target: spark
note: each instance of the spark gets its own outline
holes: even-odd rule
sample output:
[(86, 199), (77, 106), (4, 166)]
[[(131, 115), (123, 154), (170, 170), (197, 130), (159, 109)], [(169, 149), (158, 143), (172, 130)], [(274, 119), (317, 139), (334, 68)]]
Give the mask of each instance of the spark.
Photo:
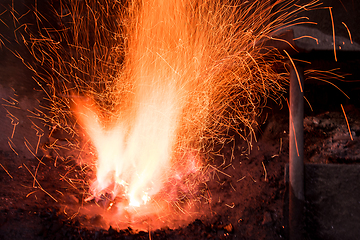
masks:
[(309, 35), (305, 36), (301, 36), (293, 39), (293, 40), (297, 40), (305, 38), (309, 38), (315, 40), (317, 45), (319, 44), (319, 42), (317, 38), (312, 36), (307, 36)]
[(39, 147), (41, 138), (44, 134), (44, 131), (32, 121), (30, 120), (32, 124), (31, 128), (35, 130), (36, 132), (36, 136), (38, 137), (37, 146), (36, 144), (35, 154), (39, 153), (38, 152)]
[(214, 169), (216, 171), (230, 178), (231, 178), (231, 175), (230, 175), (226, 173), (211, 165), (209, 166)]
[(237, 180), (237, 182), (239, 182), (246, 178), (246, 176), (243, 176), (243, 177)]
[(236, 190), (230, 182), (231, 189), (232, 188), (236, 193)]
[(264, 179), (266, 183), (267, 181), (267, 172), (263, 161), (262, 164), (264, 171), (265, 174)]
[(11, 121), (11, 125), (13, 125), (13, 131), (12, 129), (11, 140), (14, 137), (15, 131), (16, 126), (19, 124), (19, 119), (12, 114), (9, 110), (5, 108), (7, 112), (6, 117), (8, 117)]
[(300, 91), (303, 92), (303, 90), (300, 77), (297, 69), (295, 64), (293, 60), (286, 50), (283, 50), (288, 57), (288, 59), (289, 59), (296, 74), (298, 80)]
[(339, 1), (343, 7), (346, 12), (348, 12), (345, 6), (341, 0), (339, 0)]
[(64, 196), (64, 194), (60, 191), (58, 190), (54, 190), (57, 192)]
[(328, 7), (331, 19), (332, 27), (333, 42), (334, 56), (336, 63), (337, 61), (336, 46), (335, 30), (333, 16), (332, 11), (332, 7)]
[(341, 108), (343, 112), (347, 125), (350, 137), (353, 142), (353, 138), (350, 127), (347, 116), (346, 115), (343, 105), (341, 103)]
[(34, 191), (33, 191), (27, 194), (26, 197), (26, 198), (30, 196), (32, 194), (38, 191), (36, 190)]
[(13, 178), (6, 168), (0, 163), (0, 165), (3, 169), (8, 175), (10, 178)]
[(37, 158), (38, 162), (44, 165), (45, 165), (47, 164), (43, 163), (41, 159), (39, 159), (39, 157), (34, 153), (33, 148), (31, 144), (25, 136), (24, 138), (24, 144), (28, 150), (35, 158), (36, 160)]
[(349, 29), (345, 23), (343, 21), (342, 23), (345, 27), (347, 30), (351, 44), (353, 44), (353, 42), (350, 30)]
[(257, 181), (250, 175), (249, 175), (253, 182), (256, 183)]
[(309, 106), (311, 111), (313, 112), (313, 110), (312, 106), (309, 101), (306, 97), (307, 96), (303, 96), (308, 105)]
[(8, 139), (8, 144), (12, 151), (18, 156), (18, 154), (14, 147), (15, 147), (15, 145), (11, 139), (9, 137)]
[(235, 203), (230, 204), (232, 205), (225, 204), (225, 206), (226, 206), (232, 209), (233, 208), (235, 207)]
[(335, 84), (321, 77), (313, 76), (307, 76), (307, 79), (312, 79), (324, 82), (329, 84), (333, 86), (341, 92), (346, 98), (350, 99), (350, 97), (341, 89)]
[[(24, 162), (23, 164), (25, 168), (26, 168), (33, 178), (34, 179), (33, 188), (38, 188), (48, 195), (51, 198), (56, 202), (58, 202), (56, 198), (55, 198), (43, 188), (42, 187), (36, 178), (36, 174), (35, 176), (30, 170)], [(36, 182), (36, 186), (35, 184)]]

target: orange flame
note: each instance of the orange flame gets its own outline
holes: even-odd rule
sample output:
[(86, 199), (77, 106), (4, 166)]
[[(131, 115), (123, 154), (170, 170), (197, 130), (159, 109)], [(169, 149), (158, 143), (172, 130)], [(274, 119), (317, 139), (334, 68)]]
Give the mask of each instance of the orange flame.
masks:
[[(123, 63), (115, 79), (112, 100), (113, 104), (110, 110), (101, 108), (96, 98), (87, 97), (85, 101), (74, 100), (79, 121), (96, 149), (97, 154), (96, 167), (96, 177), (91, 186), (93, 197), (97, 199), (107, 193), (111, 193), (112, 198), (122, 198), (121, 211), (130, 207), (140, 207), (155, 199), (158, 205), (159, 199), (167, 201), (176, 199), (177, 193), (164, 195), (165, 184), (171, 182), (175, 185), (186, 177), (186, 173), (198, 171), (199, 161), (198, 154), (201, 144), (197, 142), (209, 128), (228, 127), (238, 120), (251, 129), (254, 122), (255, 109), (259, 104), (257, 95), (267, 96), (269, 91), (280, 89), (280, 75), (274, 72), (269, 61), (265, 62), (255, 46), (268, 37), (270, 31), (274, 29), (271, 20), (270, 6), (258, 4), (251, 5), (254, 13), (242, 9), (240, 5), (227, 6), (210, 1), (195, 3), (179, 0), (169, 1), (163, 0), (131, 1), (126, 12), (123, 16), (125, 37)], [(259, 21), (251, 28), (246, 25), (241, 30), (237, 27), (251, 13), (252, 17), (259, 18)], [(247, 99), (234, 105), (232, 101), (243, 98)], [(241, 90), (236, 94), (234, 86)], [(268, 27), (263, 28), (263, 23), (268, 23)], [(185, 166), (181, 172), (175, 171)], [(195, 167), (191, 168), (192, 162)]]
[[(98, 108), (89, 100), (85, 101), (75, 100), (78, 118), (91, 140), (97, 151), (96, 179), (91, 186), (95, 199), (106, 192), (111, 192), (113, 196), (121, 195), (129, 201), (129, 206), (139, 206), (145, 204), (162, 189), (164, 182), (168, 182), (175, 170), (184, 165), (184, 161), (195, 161), (192, 157), (183, 158), (178, 163), (174, 153), (183, 151), (190, 146), (189, 142), (184, 141), (180, 138), (190, 139), (184, 129), (182, 125), (190, 123), (184, 117), (192, 118), (194, 114), (207, 114), (204, 110), (197, 113), (193, 111), (200, 106), (197, 98), (202, 94), (196, 92), (202, 83), (198, 79), (200, 72), (200, 66), (199, 61), (202, 57), (202, 51), (195, 52), (188, 26), (183, 1), (165, 1), (159, 0), (148, 2), (141, 7), (133, 30), (133, 34), (129, 40), (129, 52), (125, 67), (126, 80), (119, 77), (119, 85), (129, 81), (132, 85), (132, 92), (122, 95), (125, 100), (118, 100), (125, 103), (119, 105), (112, 116), (103, 118)], [(206, 109), (207, 103), (202, 100), (201, 108)], [(199, 170), (193, 166), (193, 171)], [(183, 176), (178, 177), (179, 182)]]
[[(45, 93), (49, 103), (40, 114), (46, 124), (53, 129), (60, 129), (70, 136), (65, 148), (80, 152), (78, 162), (82, 161), (84, 147), (77, 138), (84, 130), (85, 142), (90, 141), (96, 150), (95, 159), (89, 159), (90, 163), (95, 163), (95, 175), (90, 187), (92, 198), (98, 199), (110, 194), (117, 204), (118, 213), (135, 208), (137, 213), (155, 213), (150, 206), (157, 206), (157, 211), (165, 208), (167, 202), (181, 198), (181, 194), (190, 190), (197, 185), (193, 175), (202, 174), (200, 152), (205, 149), (210, 153), (217, 140), (222, 143), (230, 129), (234, 130), (246, 141), (254, 136), (253, 129), (259, 109), (265, 105), (269, 95), (277, 102), (287, 76), (275, 70), (275, 65), (279, 65), (279, 59), (285, 59), (275, 48), (266, 45), (266, 39), (282, 41), (273, 35), (285, 28), (285, 24), (295, 25), (304, 19), (293, 17), (298, 13), (319, 5), (317, 0), (303, 6), (298, 6), (292, 1), (261, 1), (171, 0), (142, 0), (118, 1), (96, 0), (69, 0), (63, 6), (68, 8), (57, 12), (61, 29), (52, 31), (47, 25), (46, 19), (34, 8), (34, 14), (39, 25), (35, 34), (29, 32), (29, 39), (23, 38), (35, 61), (27, 65), (35, 74), (34, 79)], [(56, 148), (66, 149), (55, 141), (47, 147), (55, 150), (59, 159), (65, 159), (67, 155)], [(77, 127), (78, 122), (81, 126), (81, 131)], [(42, 66), (45, 71), (37, 70)]]

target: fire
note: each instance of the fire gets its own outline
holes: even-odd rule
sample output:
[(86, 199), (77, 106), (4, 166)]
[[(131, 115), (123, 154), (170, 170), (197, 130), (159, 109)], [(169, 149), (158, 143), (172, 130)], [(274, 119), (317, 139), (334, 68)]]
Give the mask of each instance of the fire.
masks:
[[(198, 45), (197, 41), (203, 41), (203, 36), (191, 37), (192, 26), (188, 26), (190, 18), (186, 12), (186, 4), (182, 1), (147, 1), (140, 7), (134, 7), (136, 15), (129, 35), (126, 58), (123, 71), (124, 75), (117, 78), (115, 84), (120, 85), (128, 81), (131, 85), (131, 91), (119, 94), (126, 100), (118, 99), (119, 103), (106, 120), (100, 118), (101, 114), (95, 103), (88, 100), (89, 104), (79, 101), (75, 101), (78, 118), (96, 149), (97, 154), (96, 171), (96, 178), (91, 187), (93, 193), (96, 198), (106, 191), (111, 191), (114, 197), (122, 193), (129, 200), (129, 205), (137, 207), (146, 203), (163, 188), (163, 184), (169, 180), (174, 170), (179, 168), (192, 158), (179, 157), (179, 152), (190, 151), (191, 147), (190, 136), (198, 131), (192, 122), (195, 115), (197, 119), (205, 118), (208, 103), (207, 98), (203, 99), (201, 91), (208, 91), (203, 85), (208, 79), (198, 79), (202, 72), (201, 65), (205, 50), (197, 49)], [(188, 126), (192, 127), (191, 131)]]
[[(95, 174), (90, 183), (90, 196), (85, 200), (98, 199), (106, 195), (113, 201), (109, 207), (117, 209), (116, 218), (124, 213), (136, 215), (158, 214), (187, 193), (196, 189), (197, 182), (196, 177), (203, 175), (204, 153), (211, 152), (212, 146), (218, 141), (222, 142), (229, 129), (233, 129), (245, 140), (252, 138), (259, 107), (264, 106), (269, 95), (276, 99), (286, 82), (286, 74), (276, 72), (273, 65), (283, 58), (276, 49), (263, 46), (266, 39), (277, 40), (272, 35), (287, 23), (297, 24), (295, 20), (290, 21), (291, 16), (302, 10), (317, 6), (317, 1), (301, 7), (285, 1), (276, 1), (276, 6), (268, 1), (227, 1), (205, 0), (198, 1), (172, 0), (132, 0), (124, 4), (119, 1), (93, 0), (70, 0), (61, 6), (61, 11), (56, 10), (62, 30), (53, 31), (39, 27), (37, 34), (29, 33), (30, 39), (24, 39), (35, 59), (46, 71), (38, 71), (29, 64), (29, 68), (33, 70), (40, 87), (44, 90), (50, 103), (47, 107), (47, 112), (38, 111), (45, 123), (54, 128), (61, 129), (75, 140), (68, 141), (68, 148), (79, 151), (78, 157), (79, 163), (90, 166)], [(84, 153), (84, 149), (96, 152), (92, 157)], [(56, 149), (56, 141), (47, 148)], [(37, 19), (42, 17), (34, 10)]]

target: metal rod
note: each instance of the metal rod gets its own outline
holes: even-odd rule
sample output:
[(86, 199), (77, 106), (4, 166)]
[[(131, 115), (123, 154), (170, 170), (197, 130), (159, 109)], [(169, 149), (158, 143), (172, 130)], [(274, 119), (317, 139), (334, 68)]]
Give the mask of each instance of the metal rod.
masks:
[(304, 235), (304, 220), (303, 216), (304, 200), (304, 150), (303, 146), (304, 142), (303, 129), (304, 107), (303, 80), (303, 69), (298, 65), (290, 65), (290, 105), (289, 128), (289, 234), (290, 240), (303, 239)]

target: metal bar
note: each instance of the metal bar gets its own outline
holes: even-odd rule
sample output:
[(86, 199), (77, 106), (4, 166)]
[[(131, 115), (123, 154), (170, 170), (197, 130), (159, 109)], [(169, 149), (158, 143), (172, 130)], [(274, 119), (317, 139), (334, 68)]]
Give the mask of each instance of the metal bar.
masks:
[(289, 234), (290, 240), (303, 239), (304, 235), (304, 221), (303, 217), (304, 199), (304, 164), (303, 157), (304, 159), (303, 121), (304, 115), (303, 72), (302, 68), (298, 65), (290, 65), (290, 105), (289, 128)]

